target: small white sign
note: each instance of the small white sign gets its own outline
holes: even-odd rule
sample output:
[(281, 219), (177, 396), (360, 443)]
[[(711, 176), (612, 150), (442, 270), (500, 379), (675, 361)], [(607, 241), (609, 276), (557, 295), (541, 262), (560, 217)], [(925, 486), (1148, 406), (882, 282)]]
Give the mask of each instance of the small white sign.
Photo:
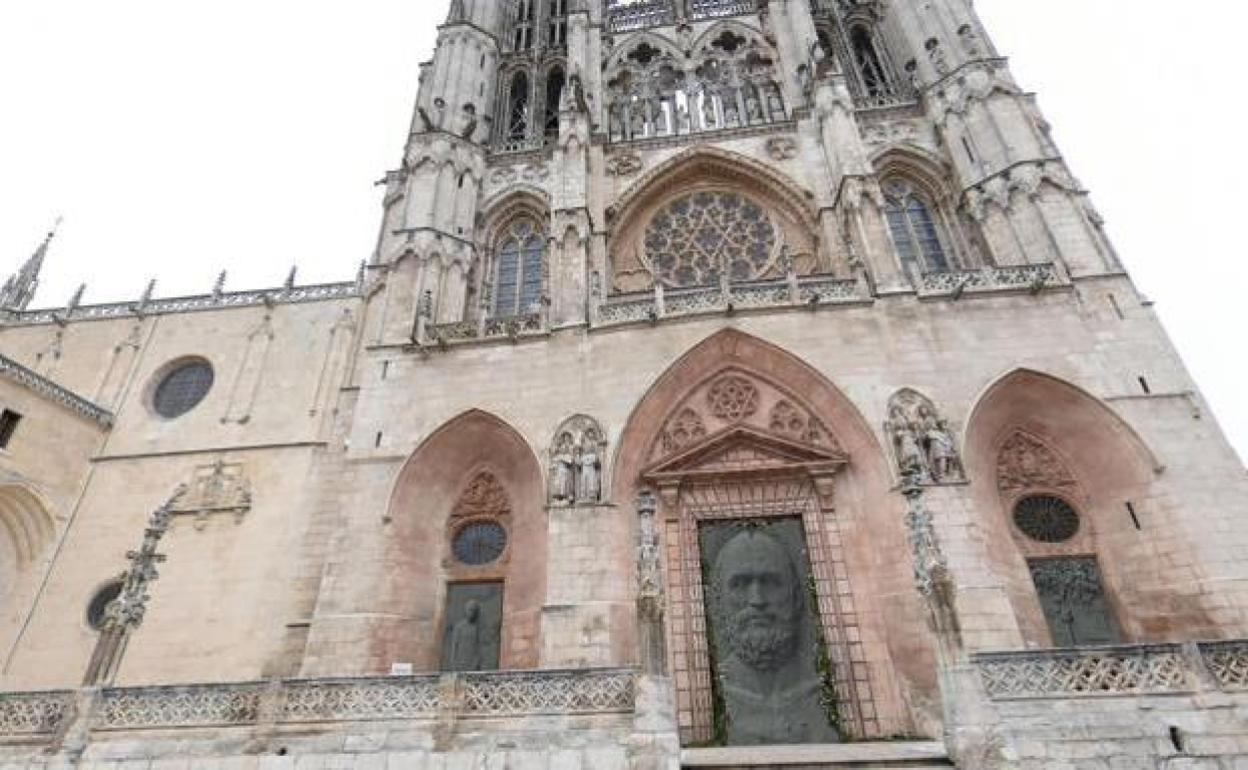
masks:
[(411, 676), (414, 672), (414, 668), (412, 663), (397, 663), (392, 663), (390, 674), (392, 676)]

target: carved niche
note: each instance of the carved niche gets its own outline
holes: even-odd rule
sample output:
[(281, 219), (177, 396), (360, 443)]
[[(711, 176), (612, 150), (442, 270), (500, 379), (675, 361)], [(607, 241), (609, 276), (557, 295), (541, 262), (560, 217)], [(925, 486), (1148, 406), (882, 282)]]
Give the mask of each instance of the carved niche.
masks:
[(1017, 430), (1003, 443), (998, 453), (997, 468), (998, 489), (1006, 496), (1012, 496), (1031, 490), (1070, 490), (1077, 486), (1076, 479), (1064, 462), (1044, 441), (1021, 430)]
[(604, 481), (603, 472), (607, 446), (606, 435), (601, 425), (593, 418), (585, 415), (576, 415), (564, 421), (556, 431), (550, 452), (549, 501), (554, 506), (584, 506), (600, 504), (603, 500)]
[(956, 438), (948, 421), (942, 417), (932, 401), (917, 391), (908, 388), (898, 391), (889, 399), (888, 416), (884, 426), (900, 476), (909, 483), (932, 484), (956, 482), (965, 480), (962, 462), (958, 451)]

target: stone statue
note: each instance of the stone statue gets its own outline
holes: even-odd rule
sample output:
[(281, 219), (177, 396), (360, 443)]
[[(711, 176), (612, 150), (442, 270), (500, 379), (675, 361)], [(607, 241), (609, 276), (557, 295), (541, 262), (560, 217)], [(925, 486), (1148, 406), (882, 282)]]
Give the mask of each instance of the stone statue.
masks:
[(562, 432), (559, 437), (552, 456), (550, 483), (551, 497), (552, 502), (564, 504), (571, 504), (576, 500), (575, 478), (575, 470), (576, 458), (574, 454), (573, 439), (571, 434), (567, 432)]
[(946, 421), (939, 418), (932, 409), (924, 405), (919, 410), (923, 439), (927, 449), (928, 466), (932, 479), (937, 482), (949, 480), (958, 474), (959, 464), (955, 441)]
[(714, 127), (716, 122), (716, 114), (713, 95), (709, 91), (703, 92), (702, 101), (703, 129), (710, 129)]
[(479, 602), (474, 599), (466, 601), (462, 618), (453, 625), (451, 634), (449, 655), (450, 671), (477, 671), (483, 669), (482, 636), (480, 621), (481, 607)]
[(590, 428), (583, 434), (578, 459), (579, 471), (576, 488), (576, 502), (582, 504), (591, 504), (599, 502), (601, 498), (601, 459), (599, 455), (599, 446), (600, 440), (595, 430)]
[(920, 444), (915, 427), (910, 421), (900, 405), (895, 405), (890, 412), (889, 424), (893, 439), (900, 472), (903, 477), (927, 478), (926, 459)]
[(726, 737), (729, 745), (783, 744), (837, 742), (840, 738), (829, 722), (822, 701), (822, 681), (813, 664), (812, 644), (802, 628), (807, 619), (804, 582), (787, 547), (774, 536), (760, 529), (746, 529), (732, 536), (717, 553), (711, 576), (712, 615), (717, 641), (717, 666), (726, 713)]
[(764, 118), (762, 107), (757, 95), (756, 89), (752, 87), (747, 90), (746, 108), (750, 123), (762, 121)]

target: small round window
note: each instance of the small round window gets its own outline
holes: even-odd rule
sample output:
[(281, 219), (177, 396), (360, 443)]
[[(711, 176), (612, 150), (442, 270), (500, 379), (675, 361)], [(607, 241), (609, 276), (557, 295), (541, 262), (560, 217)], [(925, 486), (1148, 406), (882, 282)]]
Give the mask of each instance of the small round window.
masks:
[(207, 361), (193, 360), (176, 366), (161, 379), (155, 390), (153, 397), (153, 407), (160, 416), (170, 419), (182, 416), (199, 404), (211, 389), (214, 379), (213, 369)]
[(464, 565), (475, 566), (485, 565), (495, 561), (503, 554), (507, 541), (507, 534), (502, 525), (493, 521), (480, 521), (467, 524), (455, 533), (452, 543), (452, 551), (456, 560)]
[(1038, 542), (1054, 544), (1065, 542), (1073, 538), (1079, 532), (1080, 522), (1078, 514), (1070, 504), (1060, 498), (1047, 495), (1035, 495), (1021, 498), (1014, 507), (1014, 519), (1016, 526), (1028, 537)]
[(112, 581), (100, 589), (92, 598), (88, 605), (86, 619), (89, 626), (94, 630), (98, 631), (102, 629), (109, 604), (120, 596), (123, 586), (120, 581)]

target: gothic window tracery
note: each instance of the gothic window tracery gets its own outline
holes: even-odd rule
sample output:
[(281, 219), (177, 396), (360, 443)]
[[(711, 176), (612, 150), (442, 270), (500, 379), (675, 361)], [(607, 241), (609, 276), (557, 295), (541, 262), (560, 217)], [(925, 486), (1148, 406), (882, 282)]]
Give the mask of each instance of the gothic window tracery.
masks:
[(766, 43), (749, 30), (730, 26), (708, 33), (689, 57), (668, 47), (661, 40), (643, 40), (618, 56), (607, 74), (610, 140), (625, 141), (661, 136), (682, 135), (765, 124), (787, 119), (786, 109), (775, 70), (775, 57)]
[(865, 26), (859, 25), (852, 28), (850, 32), (850, 39), (854, 64), (865, 96), (872, 101), (891, 99), (895, 94), (892, 82), (883, 64), (870, 31)]
[(535, 312), (540, 308), (543, 279), (543, 265), (546, 239), (543, 231), (531, 217), (520, 217), (510, 224), (496, 246), (493, 294), (493, 316), (498, 317), (510, 317)]
[(768, 213), (761, 205), (738, 193), (726, 191), (701, 191), (678, 198), (664, 207), (652, 219), (646, 229), (644, 243), (647, 258), (659, 280), (672, 287), (681, 287), (717, 284), (725, 273), (730, 280), (741, 281), (759, 278), (766, 272), (774, 257), (779, 239), (777, 230)]
[(548, 21), (547, 42), (549, 47), (560, 50), (566, 49), (567, 41), (567, 8), (568, 0), (549, 0), (547, 17)]
[(509, 92), (507, 122), (507, 138), (512, 141), (520, 141), (527, 138), (528, 132), (530, 92), (529, 78), (524, 71), (515, 73), (511, 79)]
[(546, 74), (546, 87), (544, 131), (548, 136), (557, 135), (559, 131), (560, 111), (560, 104), (566, 81), (562, 68), (554, 67)]
[(904, 269), (910, 273), (918, 273), (946, 271), (952, 267), (938, 221), (936, 209), (929, 198), (904, 179), (891, 179), (884, 184), (886, 217), (893, 242)]
[(516, 15), (513, 27), (513, 50), (517, 52), (528, 51), (533, 47), (533, 42), (535, 22), (536, 0), (518, 0), (516, 7)]

